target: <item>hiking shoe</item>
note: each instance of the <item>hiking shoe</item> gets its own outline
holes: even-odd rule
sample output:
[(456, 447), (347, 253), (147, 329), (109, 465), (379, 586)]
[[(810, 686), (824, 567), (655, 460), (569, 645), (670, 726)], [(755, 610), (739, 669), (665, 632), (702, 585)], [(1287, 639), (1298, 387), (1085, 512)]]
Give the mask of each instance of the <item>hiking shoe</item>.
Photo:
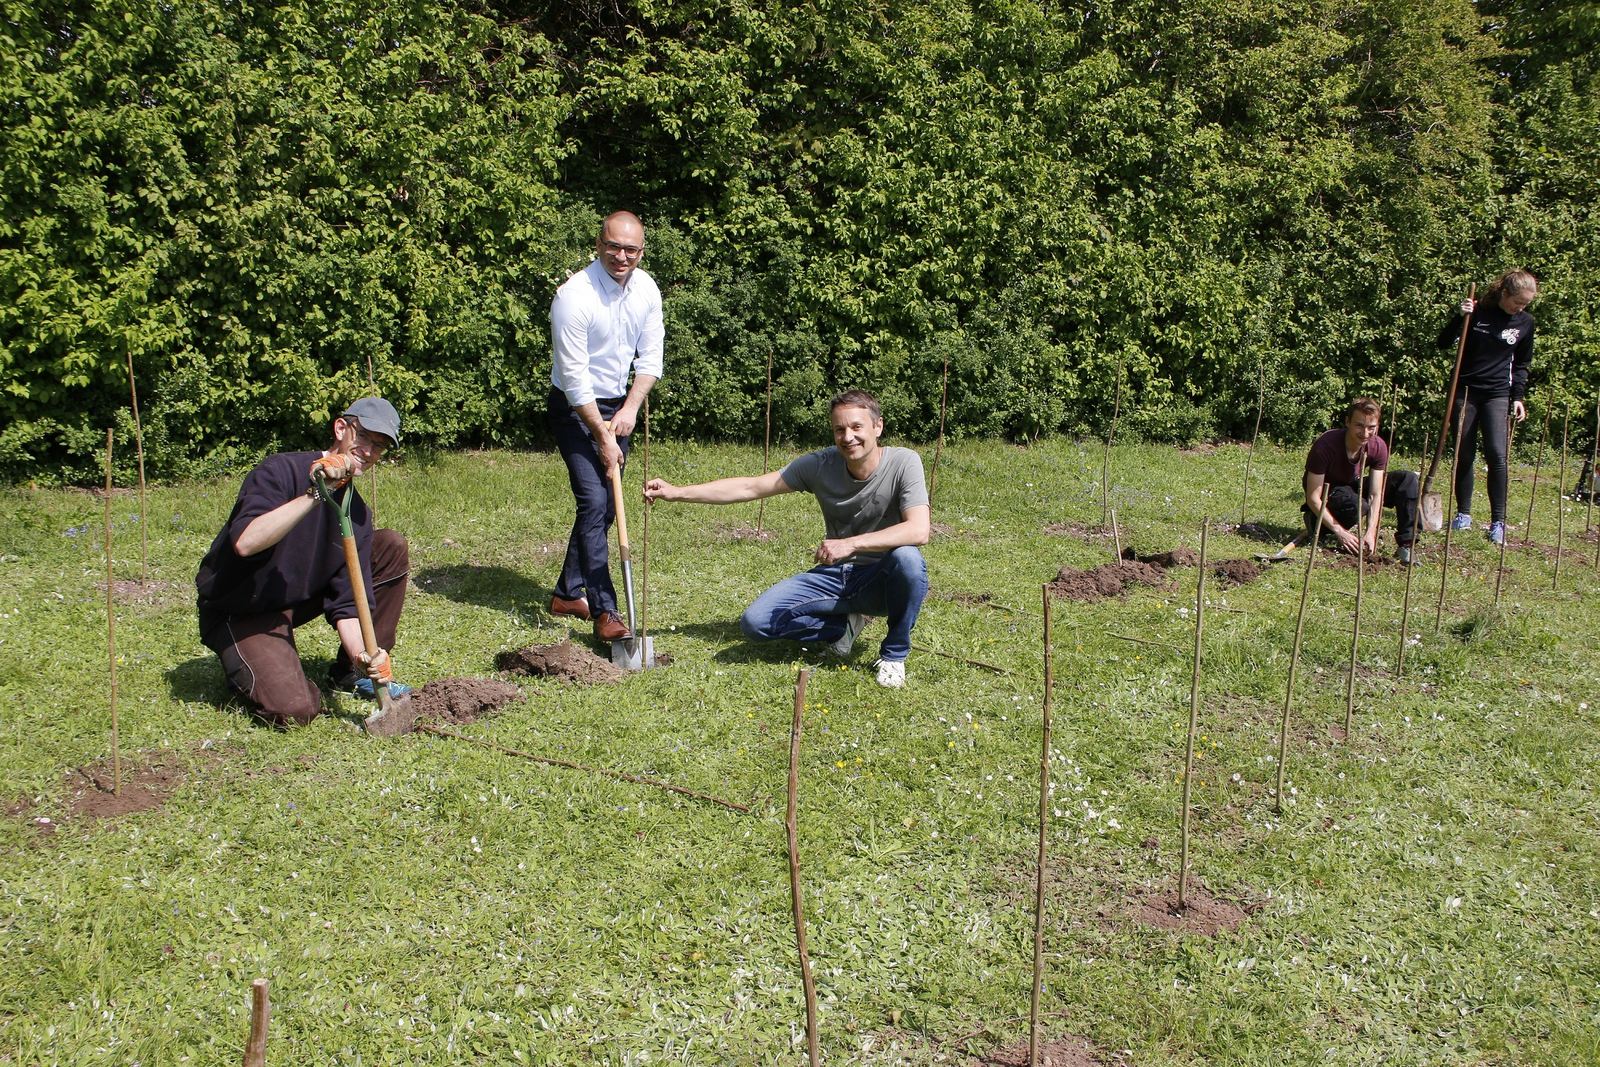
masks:
[(903, 688), (905, 684), (905, 661), (888, 661), (880, 659), (876, 662), (877, 672), (877, 683), (881, 686), (887, 688)]
[(842, 636), (828, 645), (827, 649), (839, 657), (848, 657), (852, 651), (855, 641), (866, 625), (866, 617), (860, 614), (850, 613), (847, 618), (845, 631)]
[(1400, 545), (1396, 547), (1395, 557), (1396, 561), (1402, 564), (1414, 566), (1420, 563), (1420, 558), (1414, 551), (1413, 546), (1407, 545)]
[(1486, 535), (1488, 540), (1492, 543), (1499, 545), (1504, 544), (1505, 540), (1506, 523), (1502, 520), (1492, 522), (1489, 527)]
[(1450, 524), (1453, 531), (1459, 531), (1470, 530), (1472, 527), (1472, 520), (1470, 514), (1458, 513)]

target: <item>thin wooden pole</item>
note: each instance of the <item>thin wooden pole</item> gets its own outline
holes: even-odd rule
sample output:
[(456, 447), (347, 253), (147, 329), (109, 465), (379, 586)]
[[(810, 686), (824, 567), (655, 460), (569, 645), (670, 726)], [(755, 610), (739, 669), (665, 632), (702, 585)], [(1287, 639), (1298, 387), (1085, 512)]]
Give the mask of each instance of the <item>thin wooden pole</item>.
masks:
[(1038, 1067), (1040, 1060), (1039, 1020), (1042, 995), (1044, 954), (1043, 940), (1045, 905), (1047, 831), (1049, 810), (1053, 674), (1052, 601), (1050, 586), (1046, 583), (1042, 588), (1044, 621), (1043, 638), (1044, 688), (1042, 708), (1042, 728), (1035, 910), (1033, 975), (1030, 1014), (1029, 1067)]
[(139, 477), (141, 537), (141, 582), (148, 582), (148, 520), (147, 509), (145, 463), (142, 442), (142, 425), (138, 402), (131, 348), (127, 351), (127, 362), (133, 419), (135, 424), (135, 429)]
[[(369, 481), (372, 497), (371, 510), (375, 520), (378, 503), (378, 485), (376, 475), (377, 466), (375, 462), (369, 473)], [(369, 373), (369, 385), (372, 397), (376, 398), (378, 394), (376, 389), (372, 358), (370, 351), (365, 354)]]
[(1190, 804), (1202, 663), (1204, 592), (1207, 567), (1209, 516), (1202, 522), (1199, 573), (1197, 584), (1193, 667), (1184, 774), (1182, 784), (1181, 839), (1177, 906), (1180, 911), (1187, 907), (1187, 879), (1190, 841)]
[[(773, 357), (770, 345), (767, 357), (765, 436), (763, 464), (763, 475), (767, 474), (770, 459), (772, 389), (772, 367)], [(762, 498), (758, 512), (758, 524), (757, 533), (758, 539), (763, 531), (765, 498)]]
[(1452, 459), (1449, 492), (1450, 505), (1446, 509), (1447, 520), (1445, 531), (1440, 588), (1436, 608), (1434, 634), (1438, 633), (1442, 624), (1442, 612), (1445, 599), (1448, 575), (1450, 567), (1450, 550), (1454, 521), (1453, 509), (1458, 505), (1455, 495), (1455, 484), (1458, 473), (1466, 408), (1470, 397), (1470, 389), (1464, 387), (1461, 394)]
[(1296, 679), (1298, 659), (1302, 645), (1307, 601), (1315, 559), (1320, 546), (1320, 535), (1328, 497), (1328, 487), (1325, 483), (1308, 554), (1286, 687), (1286, 694), (1281, 719), (1274, 810), (1282, 811), (1282, 797), (1285, 789), (1287, 741), (1292, 703)]
[(1394, 459), (1398, 452), (1398, 440), (1399, 416), (1401, 408), (1400, 401), (1402, 393), (1399, 383), (1396, 383), (1390, 411), (1390, 461), (1388, 469), (1392, 471), (1395, 467)]
[(1257, 446), (1260, 427), (1264, 410), (1264, 396), (1265, 370), (1264, 361), (1260, 364), (1258, 386), (1258, 411), (1245, 469), (1239, 521), (1241, 525), (1246, 521), (1246, 511), (1253, 459)]
[(937, 477), (942, 449), (943, 438), (945, 433), (948, 378), (948, 351), (944, 356), (941, 388), (940, 419), (939, 429), (929, 491), (930, 499), (937, 485)]
[[(1418, 562), (1421, 511), (1419, 500), (1413, 523), (1410, 551), (1411, 559), (1406, 566), (1406, 583), (1400, 627), (1400, 643), (1397, 659), (1395, 678), (1397, 682), (1402, 678), (1407, 636), (1412, 581)], [(1426, 456), (1430, 442), (1426, 433), (1421, 455)]]
[[(644, 648), (642, 640), (647, 633), (649, 576), (648, 563), (648, 530), (652, 501), (647, 499), (642, 517), (641, 534), (641, 572), (639, 634), (640, 641), (639, 648), (642, 657)], [(649, 403), (647, 395), (642, 402), (641, 418), (643, 437), (642, 466), (642, 485), (647, 486), (649, 482), (648, 468), (649, 452)]]
[(1558, 514), (1558, 530), (1552, 591), (1558, 589), (1564, 531), (1565, 472), (1568, 448), (1568, 436), (1570, 421), (1570, 400), (1564, 407), (1562, 456), (1559, 476), (1557, 500)]
[(1527, 515), (1524, 528), (1525, 532), (1523, 544), (1528, 545), (1531, 540), (1531, 526), (1537, 494), (1537, 489), (1550, 421), (1553, 413), (1553, 406), (1547, 403), (1546, 414), (1544, 418), (1536, 459), (1536, 464)]
[[(1506, 548), (1509, 537), (1507, 529), (1503, 529), (1501, 542), (1499, 548), (1499, 556), (1495, 586), (1494, 607), (1498, 609), (1500, 602), (1505, 568)], [(1507, 423), (1507, 454), (1510, 455), (1514, 441), (1517, 425), (1513, 409), (1508, 405)]]
[(121, 783), (116, 681), (114, 582), (112, 544), (112, 489), (113, 429), (107, 429), (104, 525), (106, 566), (107, 626), (110, 721), (113, 764), (113, 793), (119, 796)]
[(1122, 557), (1122, 550), (1120, 540), (1120, 534), (1116, 515), (1116, 511), (1113, 507), (1110, 511), (1111, 528), (1113, 533), (1115, 558), (1120, 561)]
[(243, 1067), (265, 1067), (266, 1061), (265, 1055), (270, 1017), (269, 983), (267, 978), (257, 978), (252, 983), (251, 989), (252, 999), (250, 1021), (250, 1031), (242, 1062)]
[(1114, 409), (1105, 447), (1102, 475), (1102, 526), (1108, 521), (1110, 509), (1109, 500), (1109, 460), (1117, 422), (1120, 411), (1120, 403), (1122, 359), (1120, 356), (1116, 366), (1116, 381), (1114, 399)]
[(1365, 507), (1368, 480), (1373, 474), (1366, 468), (1366, 457), (1364, 452), (1361, 459), (1358, 481), (1358, 568), (1347, 691), (1347, 704), (1344, 728), (1347, 739), (1352, 725), (1354, 704), (1354, 695), (1362, 617), (1366, 541), (1365, 533), (1368, 522), (1376, 524), (1376, 516), (1370, 514)]
[(1590, 486), (1585, 490), (1587, 498), (1587, 508), (1585, 532), (1587, 534), (1593, 526), (1594, 502), (1594, 495), (1593, 488), (1595, 481), (1596, 464), (1600, 462), (1600, 394), (1597, 394), (1596, 409), (1596, 434), (1589, 469)]
[(816, 993), (806, 943), (806, 928), (804, 920), (797, 824), (798, 766), (801, 742), (802, 720), (809, 669), (804, 667), (798, 673), (795, 689), (789, 758), (787, 803), (785, 827), (786, 831), (793, 917), (806, 1006), (808, 1051), (811, 1067), (820, 1067), (820, 1058)]

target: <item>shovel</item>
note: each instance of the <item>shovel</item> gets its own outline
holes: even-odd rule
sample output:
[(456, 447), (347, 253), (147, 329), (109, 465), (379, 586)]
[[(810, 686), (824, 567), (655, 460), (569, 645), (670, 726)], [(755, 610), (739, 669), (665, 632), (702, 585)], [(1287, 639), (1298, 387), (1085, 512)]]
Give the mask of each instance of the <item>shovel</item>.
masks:
[(611, 659), (614, 664), (628, 670), (640, 670), (655, 666), (652, 638), (637, 636), (635, 597), (620, 464), (612, 470), (611, 478), (617, 522), (619, 551), (622, 565), (630, 636), (611, 643)]
[[(342, 503), (335, 502), (320, 473), (317, 477), (318, 497), (333, 509), (338, 516), (347, 568), (357, 609), (365, 652), (371, 657), (379, 650), (367, 597), (349, 510), (354, 495), (353, 486), (347, 486)], [(412, 731), (417, 715), (410, 694), (393, 697), (387, 684), (380, 686), (374, 685), (380, 709), (363, 721), (368, 734), (391, 737)]]
[[(1439, 438), (1427, 473), (1423, 483), (1420, 504), (1421, 521), (1423, 529), (1429, 532), (1439, 532), (1443, 527), (1445, 518), (1442, 495), (1433, 487), (1450, 427), (1450, 416), (1453, 409), (1471, 323), (1471, 314), (1466, 314), (1464, 318), (1458, 350), (1458, 355), (1450, 383), (1449, 394)], [(1471, 283), (1468, 300), (1475, 300), (1476, 283)]]

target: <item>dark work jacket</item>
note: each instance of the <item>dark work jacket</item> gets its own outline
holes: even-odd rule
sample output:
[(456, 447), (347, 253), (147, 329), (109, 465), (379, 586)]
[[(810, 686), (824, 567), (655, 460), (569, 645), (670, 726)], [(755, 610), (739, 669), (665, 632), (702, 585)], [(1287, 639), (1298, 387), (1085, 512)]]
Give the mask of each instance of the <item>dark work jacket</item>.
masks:
[[(1524, 398), (1530, 368), (1536, 320), (1525, 310), (1512, 315), (1504, 312), (1496, 298), (1479, 301), (1473, 314), (1461, 370), (1460, 385), (1466, 387), (1473, 398), (1486, 399), (1508, 396), (1516, 401)], [(1437, 339), (1440, 347), (1459, 345), (1463, 317), (1458, 312), (1444, 328)]]
[[(201, 563), (196, 579), (199, 607), (203, 618), (214, 613), (244, 615), (283, 610), (309, 602), (318, 603), (328, 622), (358, 617), (336, 514), (321, 502), (277, 544), (251, 557), (240, 557), (234, 544), (251, 521), (306, 493), (312, 464), (323, 452), (278, 453), (265, 459), (244, 478), (235, 507)], [(351, 504), (351, 517), (368, 600), (372, 607), (371, 552), (373, 525), (370, 512), (358, 493)], [(337, 499), (355, 492), (353, 481), (334, 493)]]

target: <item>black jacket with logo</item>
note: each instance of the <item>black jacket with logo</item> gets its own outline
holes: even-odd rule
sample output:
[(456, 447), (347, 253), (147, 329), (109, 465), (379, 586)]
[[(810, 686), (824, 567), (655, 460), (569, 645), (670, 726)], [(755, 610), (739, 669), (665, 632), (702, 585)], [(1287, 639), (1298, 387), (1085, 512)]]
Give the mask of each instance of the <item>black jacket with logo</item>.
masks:
[[(1493, 298), (1479, 302), (1473, 314), (1460, 375), (1460, 385), (1469, 389), (1472, 397), (1484, 400), (1507, 396), (1514, 400), (1524, 399), (1530, 369), (1536, 320), (1526, 310), (1508, 315)], [(1463, 318), (1458, 312), (1438, 335), (1439, 347), (1447, 347), (1459, 344)]]

